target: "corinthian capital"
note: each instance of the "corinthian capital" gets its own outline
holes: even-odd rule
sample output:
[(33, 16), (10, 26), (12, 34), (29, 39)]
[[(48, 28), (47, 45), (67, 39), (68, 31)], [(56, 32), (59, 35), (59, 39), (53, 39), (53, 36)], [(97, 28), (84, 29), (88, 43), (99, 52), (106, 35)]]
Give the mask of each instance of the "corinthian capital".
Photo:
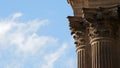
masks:
[(106, 7), (92, 8), (83, 8), (84, 14), (85, 19), (89, 22), (89, 28), (88, 26), (89, 30), (89, 35), (91, 39), (98, 37), (105, 37), (114, 38), (115, 35), (116, 37), (116, 33), (118, 29), (117, 30), (119, 23), (120, 25), (120, 19), (119, 21), (120, 17), (120, 14), (119, 16), (120, 12), (120, 7), (118, 6), (115, 6), (111, 7)]
[(69, 27), (70, 25), (71, 34), (72, 34), (75, 41), (76, 47), (79, 48), (83, 48), (86, 43), (84, 42), (86, 42), (85, 38), (86, 34), (86, 26), (84, 18), (80, 17), (77, 17), (73, 16), (75, 17), (70, 16), (68, 17), (69, 21)]

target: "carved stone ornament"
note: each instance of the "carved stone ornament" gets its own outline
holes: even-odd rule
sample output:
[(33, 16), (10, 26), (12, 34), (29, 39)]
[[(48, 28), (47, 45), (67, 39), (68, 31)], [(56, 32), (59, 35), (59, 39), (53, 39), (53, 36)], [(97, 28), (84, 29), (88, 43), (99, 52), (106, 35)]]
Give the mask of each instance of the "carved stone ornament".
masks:
[(85, 37), (86, 33), (85, 35), (86, 29), (86, 25), (83, 18), (79, 17), (68, 17), (70, 22), (69, 24), (71, 32), (71, 34), (72, 34), (75, 41), (76, 47), (82, 46), (81, 47), (83, 46), (81, 45), (85, 45)]
[[(84, 0), (68, 0), (68, 1), (71, 5), (74, 11), (74, 16), (68, 16), (69, 22), (69, 26), (71, 31), (71, 35), (72, 35), (75, 41), (76, 46), (76, 50), (78, 59), (78, 68), (120, 68), (120, 33), (120, 6), (114, 6), (118, 4), (119, 4), (120, 0), (104, 0), (94, 0), (96, 1), (90, 0), (84, 1), (88, 2), (87, 4), (90, 6), (82, 8), (84, 4), (83, 2)], [(82, 15), (79, 13), (82, 12)], [(80, 3), (77, 2), (79, 1)], [(99, 7), (100, 6), (102, 7)]]
[(104, 7), (96, 8), (83, 8), (84, 13), (85, 17), (85, 18), (89, 23), (89, 28), (88, 26), (90, 39), (92, 39), (96, 37), (108, 37), (113, 38), (111, 37), (116, 36), (116, 32), (114, 31), (117, 31), (118, 25), (120, 25), (119, 21), (120, 22), (119, 18), (120, 20), (119, 16), (120, 12), (120, 8), (118, 6), (114, 6), (112, 7), (106, 7), (102, 8)]

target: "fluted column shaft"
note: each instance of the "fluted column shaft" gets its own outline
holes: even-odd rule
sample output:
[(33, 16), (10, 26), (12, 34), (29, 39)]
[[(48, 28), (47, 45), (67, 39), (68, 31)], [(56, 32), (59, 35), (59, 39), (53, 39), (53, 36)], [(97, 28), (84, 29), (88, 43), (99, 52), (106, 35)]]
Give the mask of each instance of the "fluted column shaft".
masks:
[(108, 39), (101, 39), (100, 38), (96, 39), (96, 40), (91, 42), (92, 54), (92, 68), (112, 68), (112, 51), (111, 53), (112, 47), (112, 40)]
[(86, 68), (85, 63), (85, 49), (81, 49), (77, 52), (78, 58), (78, 68)]
[(91, 23), (89, 30), (89, 34), (91, 47), (92, 51), (92, 68), (112, 68), (112, 59), (113, 61), (112, 56), (113, 52), (111, 51), (113, 50), (112, 47), (113, 49), (114, 37), (112, 36), (115, 36), (114, 29), (113, 25), (111, 23), (107, 23), (103, 21), (99, 22), (97, 24), (95, 23)]
[[(74, 44), (76, 44), (77, 58), (78, 58), (78, 68), (86, 68), (86, 44), (85, 44), (85, 38), (82, 37), (79, 37), (79, 42)], [(75, 39), (75, 40), (77, 40)], [(77, 41), (76, 42), (77, 42)]]

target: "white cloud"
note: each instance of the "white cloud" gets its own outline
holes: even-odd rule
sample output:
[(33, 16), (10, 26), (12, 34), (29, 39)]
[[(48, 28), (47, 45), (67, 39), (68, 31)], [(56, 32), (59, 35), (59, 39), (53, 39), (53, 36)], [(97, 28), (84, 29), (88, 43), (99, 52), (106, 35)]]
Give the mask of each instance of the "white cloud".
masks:
[[(53, 43), (57, 41), (53, 38), (47, 37), (48, 36), (43, 37), (45, 36), (40, 36), (36, 33), (41, 26), (47, 24), (47, 20), (44, 20), (42, 21), (38, 19), (36, 19), (26, 22), (17, 22), (13, 20), (11, 22), (11, 18), (9, 19), (1, 20), (0, 23), (0, 27), (1, 25), (0, 30), (0, 36), (1, 34), (0, 39), (0, 44), (1, 44), (0, 46), (3, 46), (7, 47), (5, 46), (15, 45), (17, 47), (17, 51), (21, 52), (20, 51), (24, 53), (29, 52), (34, 52), (38, 48), (44, 45), (51, 39), (50, 43), (51, 42), (53, 42)], [(14, 13), (12, 17), (14, 18), (14, 19), (19, 17), (23, 14), (21, 13), (15, 13), (15, 15)]]
[(17, 63), (15, 62), (10, 62), (12, 63), (8, 63), (4, 68), (21, 68), (22, 67), (20, 63), (19, 65), (18, 61)]
[[(40, 35), (40, 32), (38, 35), (38, 29), (39, 31), (41, 27), (48, 24), (48, 20), (44, 20), (34, 19), (29, 21), (29, 20), (25, 22), (18, 21), (19, 17), (20, 17), (24, 14), (20, 13), (16, 13), (6, 19), (0, 19), (0, 50), (3, 50), (6, 54), (1, 53), (1, 55), (0, 59), (4, 60), (5, 59), (7, 61), (3, 62), (6, 64), (3, 64), (4, 67), (1, 68), (25, 68), (24, 65), (25, 66), (31, 62), (35, 62), (34, 63), (30, 65), (34, 65), (33, 66), (32, 68), (54, 68), (54, 66), (55, 62), (59, 60), (59, 58), (61, 58), (64, 53), (65, 55), (65, 50), (66, 50), (68, 45), (64, 43), (63, 44), (63, 45), (58, 44), (58, 40), (56, 38), (48, 36), (44, 36)], [(6, 57), (9, 58), (7, 57), (11, 58), (7, 60), (6, 59)], [(55, 50), (49, 50), (53, 48)], [(54, 45), (58, 45), (57, 47)], [(2, 64), (0, 64), (0, 68), (1, 66)], [(22, 65), (24, 66), (22, 67), (20, 66)], [(16, 61), (15, 63), (13, 62)], [(5, 56), (3, 56), (4, 54)], [(41, 59), (43, 60), (40, 60)], [(36, 65), (37, 64), (39, 65)], [(37, 67), (38, 66), (40, 67)]]
[(11, 26), (11, 24), (4, 22), (6, 23), (0, 23), (0, 35), (2, 35), (6, 33), (6, 32), (10, 30)]
[(76, 68), (75, 65), (76, 67), (75, 63), (75, 59), (74, 58), (70, 58), (66, 61), (65, 65), (66, 63), (66, 68)]

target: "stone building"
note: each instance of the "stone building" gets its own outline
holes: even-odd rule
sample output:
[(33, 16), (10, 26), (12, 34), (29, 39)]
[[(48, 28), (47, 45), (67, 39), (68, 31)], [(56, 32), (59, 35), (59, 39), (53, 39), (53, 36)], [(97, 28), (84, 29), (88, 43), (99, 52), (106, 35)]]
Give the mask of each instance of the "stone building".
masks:
[(120, 0), (68, 0), (68, 2), (71, 6), (73, 10), (74, 14), (74, 16), (68, 16), (70, 29), (71, 30), (71, 34), (73, 37), (75, 41), (77, 56), (78, 64), (78, 68), (120, 68)]

